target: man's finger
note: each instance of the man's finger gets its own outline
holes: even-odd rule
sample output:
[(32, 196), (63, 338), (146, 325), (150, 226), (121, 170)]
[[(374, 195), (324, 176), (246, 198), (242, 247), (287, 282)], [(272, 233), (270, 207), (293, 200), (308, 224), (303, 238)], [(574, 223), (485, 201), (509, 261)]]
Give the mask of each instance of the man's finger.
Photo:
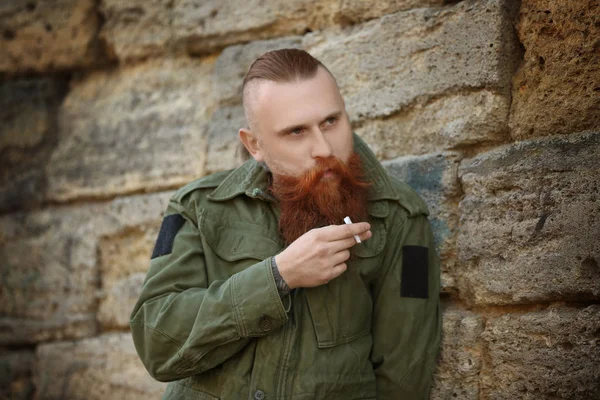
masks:
[(370, 228), (370, 224), (366, 222), (359, 222), (359, 223), (336, 225), (332, 225), (322, 228), (321, 229), (324, 236), (328, 241), (334, 241), (347, 238), (351, 238), (355, 235), (360, 235), (369, 230)]
[[(333, 252), (337, 252), (342, 250), (347, 249), (357, 244), (357, 243), (354, 237), (346, 238), (331, 242), (331, 248)], [(372, 237), (372, 232), (369, 230), (359, 235), (361, 241), (366, 241)]]

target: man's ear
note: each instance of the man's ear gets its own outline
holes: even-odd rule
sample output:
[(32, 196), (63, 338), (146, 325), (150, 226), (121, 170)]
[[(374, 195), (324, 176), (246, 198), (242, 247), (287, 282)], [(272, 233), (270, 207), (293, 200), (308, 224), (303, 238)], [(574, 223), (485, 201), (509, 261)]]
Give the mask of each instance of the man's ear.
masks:
[(263, 162), (264, 160), (263, 154), (258, 140), (253, 132), (245, 128), (240, 128), (239, 131), (239, 137), (241, 141), (252, 157), (258, 162)]

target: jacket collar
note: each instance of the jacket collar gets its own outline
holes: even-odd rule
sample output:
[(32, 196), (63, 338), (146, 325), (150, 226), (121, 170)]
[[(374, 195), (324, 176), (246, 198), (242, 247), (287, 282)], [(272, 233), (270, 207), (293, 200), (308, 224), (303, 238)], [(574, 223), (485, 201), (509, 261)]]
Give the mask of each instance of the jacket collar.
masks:
[[(261, 198), (267, 200), (272, 200), (267, 193), (269, 172), (261, 165), (252, 158), (230, 173), (212, 193), (208, 195), (209, 199), (215, 201), (226, 201), (243, 194), (253, 198)], [(368, 196), (369, 202), (374, 202), (387, 199), (392, 200), (399, 200), (399, 195), (394, 189), (388, 174), (364, 141), (357, 135), (353, 133), (354, 149), (361, 157), (367, 178), (372, 182)], [(387, 206), (378, 205), (380, 206), (371, 205), (370, 210), (371, 215), (380, 216), (377, 214), (387, 214)]]

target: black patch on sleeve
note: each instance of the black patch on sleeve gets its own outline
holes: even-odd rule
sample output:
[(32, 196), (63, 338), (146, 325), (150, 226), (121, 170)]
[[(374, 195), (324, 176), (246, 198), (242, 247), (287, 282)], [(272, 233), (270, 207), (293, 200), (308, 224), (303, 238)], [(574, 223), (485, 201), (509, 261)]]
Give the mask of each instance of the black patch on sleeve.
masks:
[(159, 233), (151, 258), (152, 259), (165, 255), (170, 254), (172, 251), (174, 240), (176, 235), (185, 222), (185, 220), (180, 214), (171, 214), (163, 219)]
[(402, 297), (422, 298), (428, 298), (428, 248), (421, 246), (403, 246), (402, 251), (402, 259), (401, 294)]

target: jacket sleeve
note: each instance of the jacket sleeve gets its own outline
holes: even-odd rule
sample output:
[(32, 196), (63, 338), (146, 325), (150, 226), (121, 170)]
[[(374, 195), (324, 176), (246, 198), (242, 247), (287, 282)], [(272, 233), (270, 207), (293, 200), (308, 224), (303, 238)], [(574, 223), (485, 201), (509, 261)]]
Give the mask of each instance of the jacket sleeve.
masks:
[(135, 346), (142, 361), (151, 376), (160, 381), (178, 380), (213, 368), (239, 352), (252, 338), (266, 335), (272, 330), (284, 324), (288, 317), (278, 293), (273, 276), (270, 258), (255, 264), (223, 280), (209, 281), (201, 238), (193, 213), (172, 201), (167, 209), (152, 257), (149, 270), (130, 320), (130, 325)]
[(439, 306), (440, 278), (439, 260), (436, 254), (430, 225), (425, 215), (407, 217), (388, 237), (388, 247), (390, 251), (385, 258), (383, 269), (373, 288), (374, 302), (373, 334), (374, 341), (371, 359), (376, 375), (378, 399), (428, 399), (440, 343), (441, 331), (441, 315)]

